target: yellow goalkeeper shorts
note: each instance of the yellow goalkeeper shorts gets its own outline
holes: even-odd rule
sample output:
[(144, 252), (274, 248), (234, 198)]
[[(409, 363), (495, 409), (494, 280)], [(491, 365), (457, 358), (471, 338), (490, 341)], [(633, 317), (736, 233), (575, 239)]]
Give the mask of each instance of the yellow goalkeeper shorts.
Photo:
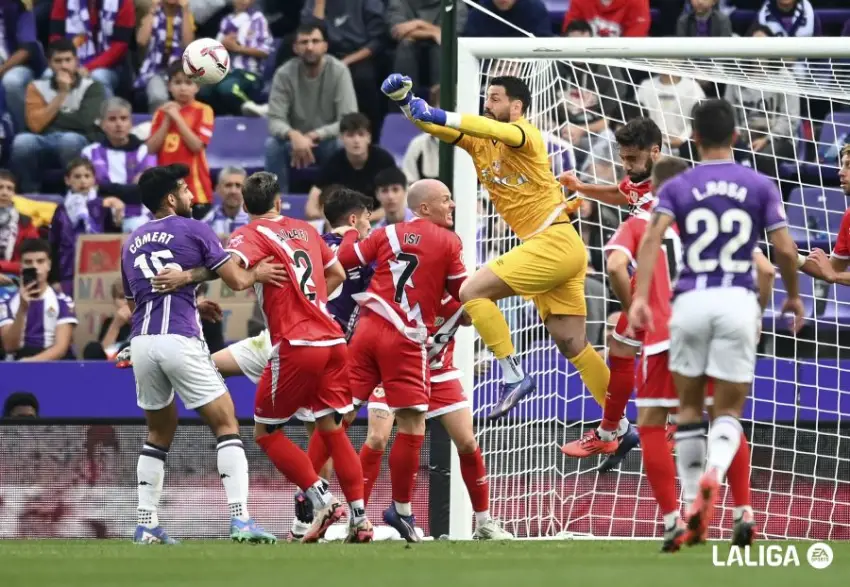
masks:
[(568, 222), (555, 224), (490, 262), (487, 266), (506, 283), (515, 293), (533, 301), (543, 321), (551, 315), (571, 315), (586, 316), (585, 282), (588, 260), (586, 247), (574, 227)]

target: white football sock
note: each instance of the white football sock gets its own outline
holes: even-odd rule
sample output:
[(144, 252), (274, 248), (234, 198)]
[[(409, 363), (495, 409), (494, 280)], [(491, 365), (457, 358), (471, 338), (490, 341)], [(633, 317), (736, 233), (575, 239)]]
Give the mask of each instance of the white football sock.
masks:
[(163, 487), (165, 462), (167, 455), (167, 450), (148, 443), (146, 443), (143, 447), (137, 463), (138, 524), (150, 528), (158, 527), (158, 520), (157, 511)]
[(733, 522), (737, 522), (743, 517), (746, 512), (752, 514), (752, 507), (748, 505), (744, 506), (738, 506), (733, 509)]
[(319, 480), (312, 486), (305, 491), (305, 494), (311, 502), (316, 510), (324, 509), (326, 507), (332, 502), (334, 498), (330, 491), (326, 488), (321, 480)]
[(663, 521), (665, 533), (672, 531), (676, 526), (680, 518), (680, 514), (677, 510), (663, 515)]
[(474, 515), (475, 515), (476, 527), (478, 527), (490, 521), (491, 517), (489, 510), (486, 510), (481, 512), (475, 512)]
[(411, 503), (403, 503), (394, 501), (394, 506), (397, 513), (402, 516), (411, 516), (412, 514)]
[(599, 439), (606, 442), (610, 442), (616, 440), (618, 433), (617, 429), (611, 431), (602, 429), (601, 424), (596, 430)]
[(238, 434), (222, 435), (217, 440), (217, 466), (220, 477), (225, 490), (230, 516), (241, 521), (248, 521), (250, 518), (247, 505), (249, 489), (249, 478), (248, 465), (242, 441)]
[(502, 359), (497, 359), (501, 368), (504, 382), (509, 384), (521, 381), (526, 376), (519, 361), (515, 355), (510, 355)]
[(699, 489), (699, 479), (704, 469), (706, 450), (705, 433), (703, 423), (679, 425), (675, 435), (678, 473), (682, 487), (683, 499), (687, 508), (695, 500)]
[(743, 431), (739, 420), (731, 416), (720, 416), (712, 422), (708, 436), (708, 451), (707, 468), (716, 468), (718, 475), (718, 481), (722, 483), (729, 467), (739, 447)]
[(623, 416), (619, 422), (616, 433), (616, 437), (621, 437), (627, 433), (630, 425), (630, 423), (627, 417)]
[(366, 517), (365, 510), (365, 503), (363, 499), (362, 499), (349, 502), (350, 518), (350, 524), (355, 525), (362, 521)]

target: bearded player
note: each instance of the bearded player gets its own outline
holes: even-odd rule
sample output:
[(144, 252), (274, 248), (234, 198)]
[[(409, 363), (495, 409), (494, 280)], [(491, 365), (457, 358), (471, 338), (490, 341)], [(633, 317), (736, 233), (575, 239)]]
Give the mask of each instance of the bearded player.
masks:
[[(807, 258), (799, 257), (798, 261), (801, 271), (811, 276), (829, 283), (837, 283), (844, 286), (850, 286), (850, 274), (847, 270), (850, 259), (850, 208), (848, 208), (843, 217), (838, 231), (836, 244), (829, 256), (823, 251), (817, 248), (812, 251)], [(845, 144), (841, 151), (841, 166), (839, 170), (839, 179), (841, 188), (845, 195), (850, 199), (850, 144)]]
[[(734, 162), (732, 148), (736, 138), (734, 110), (725, 100), (702, 101), (694, 110), (694, 136), (702, 163), (668, 181), (658, 193), (658, 201), (638, 251), (635, 293), (630, 311), (630, 324), (636, 329), (656, 328), (656, 318), (647, 298), (665, 232), (675, 222), (678, 227), (683, 249), (683, 264), (676, 283), (669, 327), (669, 363), (680, 404), (675, 442), (683, 497), (688, 504), (686, 541), (691, 545), (705, 540), (721, 484), (739, 448), (743, 431), (739, 422), (754, 375), (761, 314), (753, 276), (753, 256), (759, 237), (767, 231), (788, 295), (782, 310), (795, 316), (794, 332), (801, 326), (804, 309), (797, 290), (797, 249), (788, 232), (781, 197), (775, 184), (767, 177)], [(706, 382), (710, 377), (714, 386), (714, 408), (706, 455), (703, 418)]]
[(411, 507), (411, 499), (420, 461), (420, 452), (425, 432), (425, 417), (429, 407), (430, 379), (427, 352), (428, 326), (434, 324), (445, 292), (458, 300), (460, 285), (466, 276), (460, 239), (447, 229), (452, 226), (454, 204), (447, 186), (436, 180), (421, 180), (411, 186), (408, 197), (409, 206), (416, 216), (414, 220), (393, 224), (374, 231), (367, 239), (358, 242), (356, 231), (348, 231), (339, 249), (339, 259), (345, 268), (375, 263), (375, 273), (367, 291), (357, 297), (362, 312), (350, 344), (350, 374), (352, 393), (355, 402), (365, 403), (378, 385), (383, 385), (387, 405), (397, 419), (398, 431), (389, 458), (393, 504), (384, 511), (383, 520), (409, 542), (419, 542)]
[[(623, 311), (608, 342), (609, 353), (610, 379), (603, 409), (603, 418), (597, 429), (588, 431), (579, 439), (564, 445), (561, 450), (570, 457), (583, 458), (598, 454), (610, 455), (599, 467), (599, 471), (607, 471), (617, 466), (631, 449), (639, 444), (639, 437), (623, 416), (626, 405), (635, 387), (635, 358), (642, 346), (643, 332), (636, 332), (627, 337), (629, 306), (634, 282), (629, 278), (629, 259), (624, 255), (610, 253), (615, 248), (610, 241), (605, 249), (608, 254), (606, 266), (612, 290), (622, 305)], [(632, 120), (615, 132), (621, 161), (627, 175), (619, 185), (592, 185), (581, 182), (570, 171), (558, 177), (562, 184), (570, 190), (612, 206), (629, 206), (633, 214), (649, 211), (654, 200), (650, 180), (654, 163), (661, 155), (662, 133), (656, 123), (649, 118), (639, 117)]]
[(606, 363), (586, 340), (585, 277), (588, 263), (586, 248), (569, 219), (569, 209), (560, 186), (552, 174), (546, 145), (541, 133), (524, 116), (531, 104), (531, 94), (525, 82), (514, 76), (493, 77), (490, 81), (484, 106), (484, 116), (449, 112), (433, 107), (411, 93), (412, 81), (406, 76), (391, 74), (382, 85), (382, 91), (399, 104), (402, 110), (419, 128), (443, 141), (460, 147), (471, 155), (481, 184), (487, 191), (497, 211), (523, 243), (477, 270), (462, 286), (461, 300), (478, 333), (500, 364), (504, 379), (497, 404), (488, 416), (492, 419), (504, 416), (524, 397), (536, 389), (535, 383), (524, 371), (515, 353), (508, 325), (496, 304), (497, 300), (516, 295), (533, 300), (541, 318), (560, 351), (575, 367), (596, 401), (602, 406), (608, 385), (609, 371)]

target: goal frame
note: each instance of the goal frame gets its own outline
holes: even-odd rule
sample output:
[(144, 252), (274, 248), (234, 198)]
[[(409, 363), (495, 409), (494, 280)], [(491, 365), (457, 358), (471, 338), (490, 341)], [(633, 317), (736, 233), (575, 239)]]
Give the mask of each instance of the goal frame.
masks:
[[(478, 114), (481, 88), (480, 63), (482, 59), (574, 59), (578, 60), (609, 59), (693, 59), (786, 58), (841, 59), (850, 58), (850, 44), (845, 37), (775, 38), (728, 37), (713, 38), (708, 45), (703, 38), (530, 38), (456, 38), (456, 112)], [(455, 202), (455, 229), (464, 246), (464, 262), (469, 270), (476, 269), (477, 207), (478, 179), (470, 155), (457, 147), (454, 151), (452, 176)], [(473, 510), (461, 476), (457, 451), (453, 444), (451, 451), (449, 538), (455, 540), (472, 539)], [(462, 328), (456, 333), (455, 363), (463, 373), (461, 381), (470, 401), (474, 401), (475, 333), (472, 328)]]

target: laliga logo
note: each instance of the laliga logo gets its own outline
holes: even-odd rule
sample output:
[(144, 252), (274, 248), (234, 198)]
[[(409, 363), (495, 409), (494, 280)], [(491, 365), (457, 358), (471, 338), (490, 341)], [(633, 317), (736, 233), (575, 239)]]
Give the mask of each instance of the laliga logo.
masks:
[[(714, 544), (712, 548), (712, 558), (713, 566), (720, 567), (744, 566), (749, 567), (775, 567), (800, 566), (800, 560), (795, 545), (767, 545), (749, 546), (741, 547), (732, 545), (724, 561), (721, 557), (718, 545)], [(824, 543), (816, 542), (809, 547), (806, 554), (807, 561), (813, 569), (820, 570), (829, 567), (833, 559), (833, 552), (830, 546)]]

